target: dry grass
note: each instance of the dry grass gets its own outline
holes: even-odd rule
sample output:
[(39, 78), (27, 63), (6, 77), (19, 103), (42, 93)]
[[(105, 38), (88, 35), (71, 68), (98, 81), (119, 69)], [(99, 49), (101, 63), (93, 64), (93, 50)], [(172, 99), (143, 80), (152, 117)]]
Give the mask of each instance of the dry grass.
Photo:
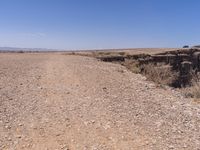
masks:
[(200, 99), (200, 82), (193, 84), (193, 85), (191, 88), (190, 86), (191, 92), (194, 98), (196, 98)]
[(65, 54), (70, 55), (77, 55), (82, 56), (93, 57), (97, 58), (101, 57), (105, 57), (118, 56), (126, 56), (130, 53), (123, 52), (121, 52), (119, 51), (120, 52), (114, 51), (98, 51), (84, 52), (86, 51), (80, 52), (76, 52), (76, 51), (74, 52), (69, 52)]
[(153, 64), (146, 64), (142, 66), (142, 73), (146, 76), (148, 80), (154, 81), (156, 83), (163, 85), (171, 85), (176, 81), (178, 77), (178, 73), (176, 73), (172, 71), (170, 66), (169, 65), (161, 66), (157, 66)]
[(141, 71), (139, 64), (139, 62), (135, 60), (124, 60), (126, 61), (121, 64), (123, 65), (132, 72), (135, 73), (140, 73)]
[(194, 101), (200, 103), (200, 74), (195, 74), (194, 72), (190, 73), (192, 74), (192, 83), (190, 87), (188, 87), (184, 90), (185, 92), (186, 97), (189, 97), (194, 98)]

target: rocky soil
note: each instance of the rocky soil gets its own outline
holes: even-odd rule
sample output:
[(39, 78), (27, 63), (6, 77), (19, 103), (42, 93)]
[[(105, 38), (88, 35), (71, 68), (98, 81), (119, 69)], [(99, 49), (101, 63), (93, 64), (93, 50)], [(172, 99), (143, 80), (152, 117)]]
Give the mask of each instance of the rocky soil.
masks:
[(142, 75), (134, 74), (129, 71), (124, 67), (116, 64), (101, 62), (93, 58), (78, 56), (46, 53), (46, 54), (5, 54), (0, 54), (0, 149), (5, 150), (24, 150), (28, 149), (39, 150), (108, 150), (116, 149), (121, 150), (166, 150), (171, 149), (184, 150), (196, 150), (200, 149), (200, 104), (194, 102), (190, 99), (185, 99), (179, 92), (169, 88), (160, 88), (145, 79)]

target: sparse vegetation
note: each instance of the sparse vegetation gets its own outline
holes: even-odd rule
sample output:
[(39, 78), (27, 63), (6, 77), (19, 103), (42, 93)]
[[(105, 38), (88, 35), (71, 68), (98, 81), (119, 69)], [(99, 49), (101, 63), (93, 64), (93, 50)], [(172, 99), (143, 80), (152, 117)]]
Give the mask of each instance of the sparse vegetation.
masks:
[(142, 69), (142, 73), (146, 76), (148, 80), (154, 81), (156, 83), (164, 85), (171, 85), (176, 81), (178, 77), (178, 73), (173, 72), (170, 66), (169, 65), (161, 66), (157, 66), (153, 64), (146, 64), (141, 67)]
[(192, 81), (191, 86), (184, 89), (185, 96), (188, 97), (194, 98), (196, 102), (200, 102), (200, 76), (199, 74), (195, 74), (194, 72), (191, 73), (192, 79)]
[(200, 82), (196, 83), (191, 87), (191, 92), (193, 97), (196, 98), (200, 99)]
[(134, 73), (140, 73), (141, 71), (139, 64), (139, 62), (135, 60), (127, 60), (121, 64), (123, 65), (128, 68), (128, 69)]
[(120, 53), (118, 54), (123, 56), (127, 54), (124, 52), (118, 52)]
[(110, 52), (97, 52), (96, 55), (104, 56), (108, 55), (112, 55), (112, 53)]
[(25, 51), (21, 50), (16, 53), (25, 53), (23, 52)]

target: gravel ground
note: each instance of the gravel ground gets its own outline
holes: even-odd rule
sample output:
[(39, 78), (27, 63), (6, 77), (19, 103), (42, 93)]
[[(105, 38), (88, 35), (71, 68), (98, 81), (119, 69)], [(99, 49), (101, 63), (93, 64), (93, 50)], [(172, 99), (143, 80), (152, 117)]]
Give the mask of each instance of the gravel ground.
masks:
[(17, 149), (21, 150), (25, 149), (42, 150), (108, 150), (112, 149), (131, 150), (161, 150), (175, 149), (180, 150), (184, 149), (191, 150), (196, 150), (200, 149), (200, 105), (189, 99), (184, 99), (179, 92), (168, 88), (158, 88), (152, 83), (146, 80), (143, 76), (129, 72), (126, 68), (117, 64), (108, 63), (97, 61), (96, 59), (78, 56), (48, 53), (44, 54), (5, 54), (0, 54), (0, 149), (4, 149), (13, 150)]

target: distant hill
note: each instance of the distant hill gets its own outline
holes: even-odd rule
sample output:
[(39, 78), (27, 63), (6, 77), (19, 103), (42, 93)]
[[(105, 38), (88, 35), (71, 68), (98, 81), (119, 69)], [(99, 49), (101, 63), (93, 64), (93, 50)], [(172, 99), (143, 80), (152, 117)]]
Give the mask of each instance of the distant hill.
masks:
[(192, 48), (200, 48), (200, 45), (195, 45), (197, 46), (193, 46)]
[(53, 49), (39, 48), (24, 48), (10, 47), (0, 47), (0, 51), (60, 51), (57, 49)]

